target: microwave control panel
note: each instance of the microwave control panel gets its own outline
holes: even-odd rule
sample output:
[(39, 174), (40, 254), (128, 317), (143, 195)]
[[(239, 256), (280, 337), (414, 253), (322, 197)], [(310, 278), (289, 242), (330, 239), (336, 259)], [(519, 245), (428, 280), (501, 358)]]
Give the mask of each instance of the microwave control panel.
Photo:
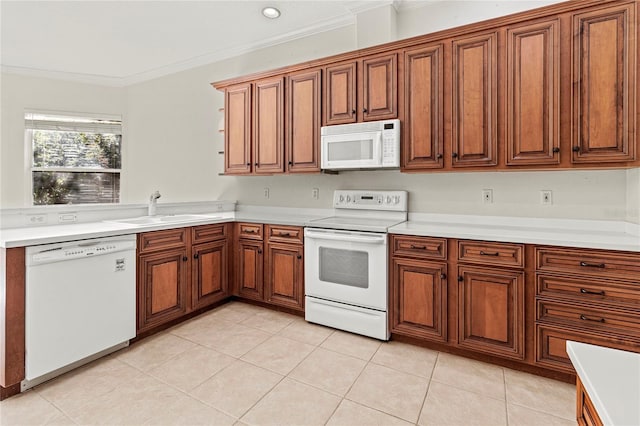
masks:
[(400, 132), (400, 125), (399, 120), (389, 120), (381, 123), (382, 131), (381, 129), (382, 137), (382, 166), (396, 166), (399, 164)]

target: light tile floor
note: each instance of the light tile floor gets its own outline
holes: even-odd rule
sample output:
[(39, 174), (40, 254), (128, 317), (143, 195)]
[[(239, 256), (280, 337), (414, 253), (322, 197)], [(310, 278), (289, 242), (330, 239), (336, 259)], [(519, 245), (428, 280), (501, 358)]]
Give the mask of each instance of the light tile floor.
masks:
[(0, 403), (0, 425), (206, 425), (488, 425), (574, 425), (574, 386), (476, 361), (392, 341), (387, 343), (307, 323), (301, 318), (238, 302), (232, 302), (118, 352)]

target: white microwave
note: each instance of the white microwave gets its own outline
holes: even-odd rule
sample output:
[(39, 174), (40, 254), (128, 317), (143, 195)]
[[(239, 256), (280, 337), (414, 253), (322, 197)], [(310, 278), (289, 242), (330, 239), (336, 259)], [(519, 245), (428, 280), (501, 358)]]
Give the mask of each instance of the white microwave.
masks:
[(321, 169), (332, 170), (400, 168), (400, 119), (370, 122), (328, 126), (321, 127)]

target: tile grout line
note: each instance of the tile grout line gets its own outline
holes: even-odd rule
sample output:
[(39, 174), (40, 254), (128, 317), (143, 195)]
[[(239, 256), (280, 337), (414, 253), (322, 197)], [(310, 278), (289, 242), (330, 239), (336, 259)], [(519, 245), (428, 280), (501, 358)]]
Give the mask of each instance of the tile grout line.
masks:
[(427, 383), (427, 387), (423, 401), (419, 411), (417, 420), (416, 420), (415, 424), (418, 425), (420, 418), (425, 406), (427, 397), (429, 393), (430, 388), (434, 373), (440, 358), (440, 353), (438, 350), (436, 357), (432, 370)]

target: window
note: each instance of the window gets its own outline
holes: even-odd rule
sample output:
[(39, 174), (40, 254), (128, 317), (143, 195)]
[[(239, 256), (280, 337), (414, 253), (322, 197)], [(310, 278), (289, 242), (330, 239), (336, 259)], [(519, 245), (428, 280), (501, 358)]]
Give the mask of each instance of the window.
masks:
[(60, 115), (46, 113), (29, 112), (25, 113), (25, 136), (29, 151), (31, 165), (32, 197), (34, 205), (65, 204), (119, 203), (120, 185), (122, 135), (120, 118), (100, 118), (88, 116)]

